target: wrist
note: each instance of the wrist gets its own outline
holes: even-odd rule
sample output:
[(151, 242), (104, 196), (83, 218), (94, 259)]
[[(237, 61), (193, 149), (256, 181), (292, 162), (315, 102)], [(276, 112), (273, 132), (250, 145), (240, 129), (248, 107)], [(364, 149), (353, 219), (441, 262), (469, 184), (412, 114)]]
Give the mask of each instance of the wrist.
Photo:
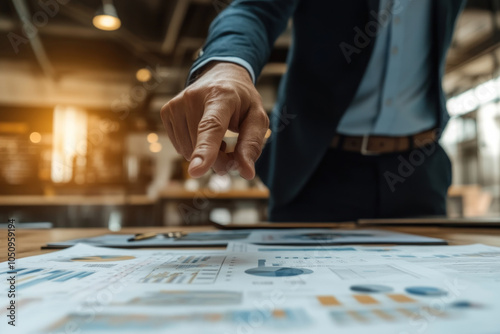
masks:
[(231, 62), (221, 61), (211, 61), (202, 68), (196, 78), (197, 79), (203, 76), (208, 73), (212, 74), (217, 76), (218, 73), (222, 73), (227, 76), (228, 75), (233, 75), (238, 78), (248, 80), (253, 85), (252, 77), (248, 70), (243, 66), (239, 64)]

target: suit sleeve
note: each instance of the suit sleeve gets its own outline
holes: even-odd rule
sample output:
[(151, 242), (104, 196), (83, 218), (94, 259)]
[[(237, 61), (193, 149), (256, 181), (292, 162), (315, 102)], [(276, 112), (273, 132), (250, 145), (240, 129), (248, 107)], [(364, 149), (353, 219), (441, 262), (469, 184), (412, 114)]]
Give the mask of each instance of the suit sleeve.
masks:
[(187, 84), (192, 83), (196, 78), (197, 72), (205, 65), (213, 60), (227, 61), (239, 64), (247, 69), (255, 82), (268, 59), (274, 42), (286, 27), (288, 20), (293, 14), (299, 0), (234, 0), (231, 5), (218, 15), (210, 26), (208, 37), (199, 57), (192, 65)]

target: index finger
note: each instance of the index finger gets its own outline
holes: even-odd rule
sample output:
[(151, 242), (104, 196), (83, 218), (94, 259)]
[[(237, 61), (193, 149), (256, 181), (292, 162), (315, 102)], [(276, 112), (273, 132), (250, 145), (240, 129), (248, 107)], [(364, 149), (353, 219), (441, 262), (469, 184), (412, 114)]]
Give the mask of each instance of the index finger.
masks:
[(192, 177), (199, 177), (205, 174), (212, 166), (215, 162), (217, 158), (221, 143), (228, 128), (231, 116), (233, 112), (228, 104), (221, 101), (210, 101), (205, 104), (205, 111), (203, 116), (198, 125), (198, 131), (196, 143), (192, 156), (191, 162), (188, 171)]

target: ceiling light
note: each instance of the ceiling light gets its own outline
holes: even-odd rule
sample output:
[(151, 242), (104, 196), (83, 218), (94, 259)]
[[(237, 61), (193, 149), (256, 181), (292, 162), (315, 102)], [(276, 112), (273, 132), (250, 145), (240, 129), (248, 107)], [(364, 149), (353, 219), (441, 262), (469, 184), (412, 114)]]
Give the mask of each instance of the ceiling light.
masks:
[(155, 133), (149, 133), (147, 137), (147, 141), (152, 144), (153, 143), (157, 142), (158, 140), (158, 135)]
[(121, 25), (121, 22), (117, 14), (116, 9), (113, 4), (111, 0), (103, 0), (103, 5), (96, 14), (93, 19), (93, 25), (100, 30), (111, 31), (119, 29)]
[(147, 82), (152, 78), (152, 74), (150, 70), (146, 68), (141, 68), (143, 69), (139, 69), (136, 73), (136, 79), (141, 82)]
[(156, 142), (152, 143), (151, 143), (149, 148), (151, 152), (156, 153), (160, 152), (162, 149), (162, 145), (160, 143)]
[(29, 137), (31, 142), (34, 143), (40, 143), (42, 138), (40, 133), (36, 132), (32, 132)]

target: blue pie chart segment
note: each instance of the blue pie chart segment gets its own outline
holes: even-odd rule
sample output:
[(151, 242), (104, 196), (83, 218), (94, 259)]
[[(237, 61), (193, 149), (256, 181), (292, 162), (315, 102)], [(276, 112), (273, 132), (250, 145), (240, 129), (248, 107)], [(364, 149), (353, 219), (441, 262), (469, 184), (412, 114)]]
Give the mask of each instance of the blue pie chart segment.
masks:
[(252, 275), (258, 276), (269, 277), (281, 277), (296, 276), (304, 274), (308, 274), (312, 273), (312, 270), (299, 268), (281, 267), (258, 267), (256, 268), (252, 268), (245, 271), (245, 273)]
[(482, 308), (482, 305), (480, 304), (475, 303), (467, 301), (458, 301), (451, 304), (451, 306), (455, 308)]
[(360, 285), (354, 285), (350, 287), (351, 290), (356, 292), (365, 293), (387, 293), (393, 291), (393, 288), (388, 286), (383, 285), (369, 284), (364, 284)]
[(421, 296), (428, 296), (435, 297), (444, 296), (448, 294), (448, 292), (442, 289), (434, 287), (416, 286), (414, 287), (408, 287), (404, 290), (410, 294)]

